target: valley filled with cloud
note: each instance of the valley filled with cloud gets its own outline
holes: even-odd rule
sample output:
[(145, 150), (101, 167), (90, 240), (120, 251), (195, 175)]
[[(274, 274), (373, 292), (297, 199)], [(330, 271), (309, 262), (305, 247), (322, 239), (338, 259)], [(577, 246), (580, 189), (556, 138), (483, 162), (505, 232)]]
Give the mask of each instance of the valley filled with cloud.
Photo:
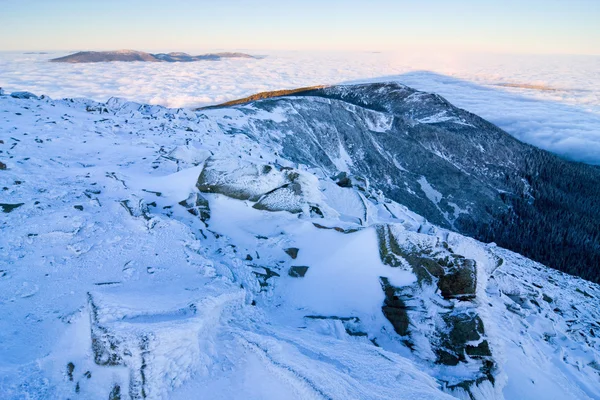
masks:
[(235, 59), (189, 63), (164, 63), (124, 62), (77, 64), (49, 63), (49, 59), (62, 56), (68, 53), (29, 54), (0, 52), (0, 85), (6, 92), (28, 90), (38, 95), (44, 94), (53, 98), (82, 97), (103, 101), (115, 96), (138, 102), (162, 105), (169, 107), (198, 107), (220, 103), (264, 91), (319, 85), (373, 81), (396, 81), (421, 90), (438, 93), (457, 106), (479, 115), (496, 124), (518, 139), (577, 161), (600, 165), (600, 133), (596, 130), (600, 123), (600, 56), (455, 55), (426, 55), (391, 53), (268, 52), (261, 59)]

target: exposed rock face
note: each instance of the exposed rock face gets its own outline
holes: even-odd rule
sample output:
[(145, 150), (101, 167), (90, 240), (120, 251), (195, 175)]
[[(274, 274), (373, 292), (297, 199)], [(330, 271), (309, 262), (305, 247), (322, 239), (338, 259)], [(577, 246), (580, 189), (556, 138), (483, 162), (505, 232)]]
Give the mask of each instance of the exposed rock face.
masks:
[(117, 51), (84, 51), (61, 57), (49, 60), (52, 62), (69, 63), (81, 63), (112, 62), (116, 61), (127, 62), (137, 61), (148, 62), (183, 62), (206, 61), (217, 61), (226, 58), (256, 58), (246, 53), (233, 53), (229, 52), (208, 54), (193, 56), (186, 53), (176, 52), (152, 54), (144, 52), (131, 50), (119, 50)]
[(395, 332), (399, 335), (404, 337), (409, 335), (409, 330), (410, 320), (405, 302), (397, 295), (397, 289), (390, 284), (388, 279), (382, 276), (381, 281), (382, 288), (385, 294), (384, 304), (382, 307), (382, 311), (385, 316), (390, 322), (394, 328)]
[(447, 255), (443, 260), (439, 260), (440, 264), (445, 267), (445, 273), (439, 277), (438, 286), (443, 297), (447, 299), (468, 299), (476, 297), (476, 269), (475, 262), (456, 255), (453, 261), (449, 261)]
[(292, 266), (289, 271), (288, 274), (289, 276), (297, 278), (301, 278), (305, 276), (310, 267), (307, 266)]
[[(473, 387), (486, 382), (493, 385), (495, 380), (494, 376), (495, 364), (485, 333), (484, 323), (478, 314), (478, 307), (476, 302), (477, 272), (475, 261), (454, 253), (447, 242), (433, 241), (422, 243), (412, 243), (405, 238), (395, 225), (379, 225), (377, 229), (381, 260), (391, 267), (410, 269), (418, 278), (413, 286), (396, 288), (384, 277), (380, 278), (385, 296), (382, 312), (392, 325), (396, 333), (403, 337), (404, 343), (411, 348), (425, 345), (436, 357), (435, 362), (441, 365), (460, 368), (460, 365), (476, 365), (476, 371), (459, 382), (447, 382), (447, 389), (451, 391), (458, 389), (469, 394)], [(430, 321), (423, 320), (423, 315), (431, 314), (431, 307), (439, 307), (440, 318), (433, 317)], [(429, 324), (429, 330), (414, 329), (424, 323)], [(429, 297), (430, 301), (424, 301), (424, 297)]]

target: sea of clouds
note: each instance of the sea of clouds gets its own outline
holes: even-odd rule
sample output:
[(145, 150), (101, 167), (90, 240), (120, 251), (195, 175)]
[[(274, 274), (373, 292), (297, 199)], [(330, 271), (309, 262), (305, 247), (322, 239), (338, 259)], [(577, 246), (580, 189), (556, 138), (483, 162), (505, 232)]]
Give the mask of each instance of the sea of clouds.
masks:
[[(233, 59), (188, 63), (119, 63), (69, 64), (47, 62), (51, 58), (62, 56), (67, 53), (38, 54), (0, 53), (0, 86), (7, 92), (25, 90), (55, 98), (84, 97), (104, 102), (111, 97), (121, 97), (129, 100), (172, 107), (195, 107), (220, 103), (262, 91), (326, 84), (351, 83), (370, 81), (396, 81), (421, 90), (439, 93), (454, 104), (486, 118), (521, 140), (556, 153), (570, 159), (600, 165), (600, 56), (558, 56), (422, 54), (406, 53), (343, 53), (269, 52), (261, 59)], [(530, 88), (501, 86), (506, 85), (534, 85)]]

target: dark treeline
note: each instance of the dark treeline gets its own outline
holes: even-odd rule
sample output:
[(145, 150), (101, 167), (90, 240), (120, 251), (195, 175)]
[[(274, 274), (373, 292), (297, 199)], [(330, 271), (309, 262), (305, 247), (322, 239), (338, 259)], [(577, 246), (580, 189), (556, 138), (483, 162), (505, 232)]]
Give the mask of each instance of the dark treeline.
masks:
[(502, 246), (556, 269), (600, 284), (600, 168), (564, 161), (549, 153), (542, 151), (532, 151), (531, 156), (526, 161), (525, 178), (531, 187), (530, 193), (523, 193), (523, 174), (506, 175), (507, 184), (514, 189), (513, 193), (523, 194), (506, 198), (506, 202), (512, 206), (512, 212), (499, 216), (492, 225), (480, 226), (477, 233), (478, 238), (484, 241), (493, 241)]

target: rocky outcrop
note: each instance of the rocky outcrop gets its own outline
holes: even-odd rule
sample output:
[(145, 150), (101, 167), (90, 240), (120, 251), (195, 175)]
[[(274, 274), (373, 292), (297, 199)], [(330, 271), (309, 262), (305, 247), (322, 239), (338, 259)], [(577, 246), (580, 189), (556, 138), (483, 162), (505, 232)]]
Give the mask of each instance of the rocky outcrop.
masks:
[(38, 99), (38, 96), (30, 92), (23, 91), (21, 92), (14, 92), (9, 95), (13, 98), (20, 99)]
[(200, 192), (221, 194), (239, 200), (248, 200), (252, 202), (255, 209), (270, 211), (286, 211), (292, 213), (304, 213), (308, 215), (319, 214), (323, 216), (321, 209), (315, 202), (319, 196), (314, 196), (315, 188), (311, 189), (306, 177), (299, 171), (274, 165), (261, 165), (245, 162), (232, 162), (227, 160), (208, 159), (198, 179), (196, 186)]
[(179, 202), (180, 205), (186, 208), (189, 213), (200, 218), (204, 223), (210, 219), (210, 211), (209, 202), (199, 193), (191, 193), (187, 199)]
[(288, 272), (288, 275), (295, 278), (303, 278), (306, 274), (308, 272), (309, 268), (308, 266), (291, 266)]
[[(471, 387), (485, 383), (493, 385), (495, 380), (494, 373), (496, 365), (485, 331), (484, 323), (479, 315), (477, 302), (473, 302), (477, 295), (477, 267), (475, 261), (453, 252), (448, 243), (438, 239), (423, 243), (412, 243), (403, 238), (402, 231), (393, 225), (381, 225), (376, 227), (379, 242), (380, 256), (383, 262), (391, 267), (407, 269), (413, 272), (418, 279), (412, 286), (394, 287), (385, 276), (380, 279), (385, 296), (382, 312), (392, 325), (394, 330), (408, 347), (414, 350), (417, 342), (422, 348), (426, 342), (427, 351), (435, 354), (435, 363), (450, 368), (468, 364), (473, 372), (460, 381), (446, 382), (446, 388), (450, 391), (458, 390), (470, 393)], [(423, 324), (429, 325), (429, 330), (419, 329)], [(424, 320), (424, 315), (431, 315), (431, 317)], [(434, 318), (432, 312), (439, 315)]]
[[(102, 292), (88, 293), (88, 302), (91, 330), (91, 346), (95, 364), (106, 367), (125, 367), (129, 369), (129, 382), (115, 382), (111, 396), (123, 396), (119, 387), (125, 384), (128, 388), (128, 399), (155, 399), (162, 398), (171, 390), (180, 385), (189, 378), (193, 368), (199, 368), (202, 360), (197, 339), (210, 340), (211, 324), (217, 323), (223, 308), (243, 302), (243, 292), (219, 292), (212, 289), (200, 297), (190, 298), (185, 296), (169, 294), (154, 294), (151, 299), (147, 299), (145, 307), (139, 302), (140, 298), (119, 292), (118, 289), (107, 289)], [(179, 339), (175, 341), (170, 340), (175, 334)]]

